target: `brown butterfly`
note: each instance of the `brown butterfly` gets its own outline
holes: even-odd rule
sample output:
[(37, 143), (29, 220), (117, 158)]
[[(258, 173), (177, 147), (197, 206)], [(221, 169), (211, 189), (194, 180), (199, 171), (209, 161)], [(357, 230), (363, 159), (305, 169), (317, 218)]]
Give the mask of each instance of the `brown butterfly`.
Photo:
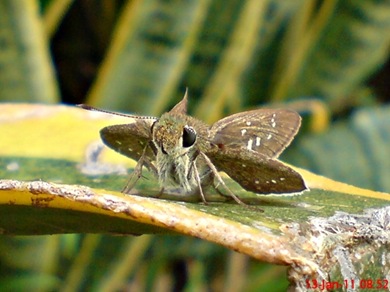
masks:
[[(295, 112), (290, 110), (270, 109), (260, 109), (238, 113), (222, 119), (210, 126), (197, 119), (187, 115), (187, 92), (183, 99), (170, 111), (163, 114), (160, 118), (119, 114), (135, 119), (133, 123), (105, 127), (100, 132), (103, 142), (109, 147), (123, 155), (138, 161), (129, 184), (125, 187), (124, 192), (129, 193), (141, 175), (142, 167), (146, 166), (157, 175), (162, 191), (171, 188), (180, 189), (184, 195), (199, 193), (205, 203), (203, 190), (210, 186), (222, 185), (237, 202), (243, 204), (227, 187), (218, 172), (222, 171), (226, 173), (246, 190), (261, 194), (273, 194), (301, 192), (306, 189), (305, 183), (300, 174), (277, 159), (280, 154), (291, 142), (298, 131), (301, 121), (300, 116)], [(113, 114), (118, 114), (93, 108), (85, 105), (79, 105), (84, 109), (100, 111)]]

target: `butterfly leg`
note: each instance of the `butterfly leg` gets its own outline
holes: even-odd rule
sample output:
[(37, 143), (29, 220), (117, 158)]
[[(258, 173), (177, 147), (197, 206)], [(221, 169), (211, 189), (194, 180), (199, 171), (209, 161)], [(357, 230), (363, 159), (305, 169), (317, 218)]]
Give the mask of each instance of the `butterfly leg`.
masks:
[(224, 194), (219, 188), (220, 184), (219, 182), (213, 186), (214, 188), (220, 196), (225, 198), (227, 201), (231, 201), (233, 199), (232, 196), (231, 196), (227, 194)]
[(141, 178), (142, 174), (143, 161), (143, 157), (141, 157), (136, 166), (131, 174), (127, 183), (122, 192), (123, 193), (129, 194), (139, 179)]
[(165, 190), (164, 187), (162, 187), (159, 192), (159, 193), (154, 197), (159, 198), (163, 195)]
[(218, 171), (214, 165), (208, 157), (202, 152), (200, 152), (204, 159), (207, 164), (213, 172), (218, 181), (219, 184), (223, 186), (228, 193), (230, 197), (234, 199), (238, 204), (251, 208), (254, 207), (255, 210), (262, 212), (264, 212), (264, 210), (248, 205), (238, 198), (227, 186), (220, 175), (219, 175)]
[(219, 175), (218, 171), (214, 165), (207, 156), (202, 152), (199, 153), (203, 156), (207, 164), (213, 172), (219, 183), (220, 184), (226, 189), (229, 194), (238, 204), (243, 205), (247, 205), (238, 198), (227, 186), (220, 175)]
[(202, 187), (199, 172), (196, 166), (196, 161), (195, 159), (192, 163), (192, 167), (194, 171), (196, 181), (198, 185), (199, 191), (199, 193), (204, 204), (207, 205), (208, 203), (205, 198)]
[(122, 192), (123, 193), (129, 194), (137, 182), (142, 176), (142, 168), (144, 164), (148, 167), (152, 169), (152, 171), (157, 172), (157, 171), (153, 165), (149, 161), (145, 159), (145, 156), (146, 148), (145, 148), (133, 171), (130, 176), (128, 181)]

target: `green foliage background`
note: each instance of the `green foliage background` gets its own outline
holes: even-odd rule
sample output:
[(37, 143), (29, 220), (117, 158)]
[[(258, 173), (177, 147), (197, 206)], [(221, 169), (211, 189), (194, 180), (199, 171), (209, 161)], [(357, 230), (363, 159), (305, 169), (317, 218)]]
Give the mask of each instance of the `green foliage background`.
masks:
[[(388, 62), (390, 38), (390, 2), (369, 0), (286, 1), (282, 0), (214, 0), (162, 1), (152, 0), (124, 1), (6, 0), (0, 2), (0, 98), (1, 102), (84, 103), (103, 108), (157, 116), (176, 103), (188, 86), (190, 94), (190, 113), (210, 123), (226, 115), (266, 104), (286, 103), (304, 115), (304, 126), (295, 143), (283, 157), (286, 161), (337, 179), (382, 191), (389, 191), (388, 179), (390, 166), (384, 157), (389, 157), (389, 140), (390, 108), (384, 104), (389, 100)], [(162, 236), (129, 238), (94, 235), (68, 235), (44, 237), (0, 237), (0, 288), (22, 290), (26, 287), (35, 290), (113, 289), (119, 283), (127, 283), (127, 287), (150, 290), (163, 289), (246, 291), (284, 291), (287, 285), (283, 268), (264, 265), (211, 244), (188, 238)], [(328, 118), (330, 123), (315, 123)]]

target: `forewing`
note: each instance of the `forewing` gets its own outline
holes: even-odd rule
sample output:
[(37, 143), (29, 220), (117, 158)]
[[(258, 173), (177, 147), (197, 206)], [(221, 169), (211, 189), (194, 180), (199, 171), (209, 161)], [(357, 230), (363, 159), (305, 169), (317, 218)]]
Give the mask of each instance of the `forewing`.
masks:
[(260, 153), (265, 156), (271, 158), (277, 158), (282, 151), (290, 144), (300, 127), (301, 119), (298, 113), (290, 110), (264, 109), (259, 109), (235, 114), (222, 119), (215, 123), (210, 130), (212, 142), (222, 148), (247, 150)]
[(276, 194), (300, 192), (306, 189), (305, 183), (301, 175), (291, 168), (277, 160), (266, 157), (265, 156), (255, 152), (247, 152), (245, 156), (240, 150), (236, 149), (235, 150), (223, 151), (219, 151), (217, 155), (209, 157), (219, 171), (223, 171), (243, 187), (245, 190), (261, 194), (268, 194), (272, 193)]
[(151, 130), (152, 126), (156, 119), (149, 118), (147, 119), (137, 119), (136, 122), (129, 124), (114, 125), (103, 128), (100, 132), (101, 137), (104, 143), (109, 147), (121, 154), (138, 161), (145, 149), (146, 158), (150, 161), (155, 161), (155, 156), (151, 144), (152, 137)]

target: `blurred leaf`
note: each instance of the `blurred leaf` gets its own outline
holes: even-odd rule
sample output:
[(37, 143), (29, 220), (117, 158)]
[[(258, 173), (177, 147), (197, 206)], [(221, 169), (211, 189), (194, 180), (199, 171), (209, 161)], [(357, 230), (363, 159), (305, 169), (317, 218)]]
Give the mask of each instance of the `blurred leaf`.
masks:
[[(106, 59), (100, 70), (98, 78), (87, 99), (87, 103), (101, 107), (115, 110), (126, 109), (142, 113), (148, 108), (148, 114), (157, 114), (161, 112), (171, 97), (172, 90), (176, 88), (189, 58), (190, 49), (193, 45), (199, 30), (203, 23), (205, 13), (209, 4), (209, 0), (177, 2), (173, 6), (169, 2), (153, 1), (129, 1), (124, 9), (117, 25), (114, 37)], [(129, 98), (142, 97), (141, 102), (128, 103)], [(109, 101), (106, 96), (110, 96)]]
[(224, 107), (227, 103), (226, 101), (235, 96), (237, 100), (239, 96), (239, 91), (240, 77), (250, 65), (257, 45), (256, 39), (258, 32), (261, 28), (265, 18), (265, 14), (268, 1), (258, 1), (255, 0), (243, 2), (237, 22), (233, 30), (230, 34), (226, 47), (220, 57), (221, 59), (212, 77), (209, 81), (202, 99), (196, 110), (195, 115), (203, 119), (206, 119), (212, 116), (216, 119), (220, 119), (223, 117)]
[(57, 29), (62, 20), (64, 16), (67, 12), (72, 4), (74, 0), (54, 0), (50, 1), (40, 1), (43, 2), (49, 2), (47, 3), (40, 3), (45, 7), (43, 7), (45, 11), (43, 20), (47, 37), (50, 38)]
[(8, 277), (8, 278), (0, 280), (0, 287), (6, 291), (24, 291), (28, 287), (33, 287), (36, 289), (40, 289), (43, 291), (52, 291), (57, 290), (60, 286), (61, 282), (58, 278), (54, 276), (44, 275), (27, 275), (29, 274), (21, 275), (20, 274), (12, 277)]
[(360, 110), (354, 113), (350, 120), (334, 123), (330, 129), (325, 133), (313, 135), (308, 135), (297, 141), (295, 155), (289, 155), (289, 161), (296, 164), (335, 179), (355, 185), (380, 191), (386, 191), (390, 190), (390, 160), (386, 158), (390, 156), (390, 150), (389, 146), (390, 138), (390, 106), (380, 107)]
[[(326, 20), (323, 24), (321, 30), (316, 32), (316, 41), (311, 44), (311, 49), (300, 69), (296, 83), (291, 85), (288, 95), (293, 96), (304, 96), (315, 95), (325, 98), (333, 110), (340, 110), (342, 105), (350, 98), (354, 88), (366, 80), (368, 76), (382, 64), (388, 56), (388, 50), (390, 42), (390, 17), (390, 1), (369, 1), (359, 0), (357, 1), (324, 1), (322, 6), (329, 6), (330, 2), (334, 3), (330, 11), (326, 12)], [(313, 19), (314, 25), (318, 22), (323, 20), (320, 9), (318, 15)]]
[(87, 102), (100, 107), (156, 115), (167, 109), (174, 98), (183, 94), (185, 86), (189, 88), (191, 97), (203, 99), (195, 106), (197, 115), (208, 121), (220, 119), (227, 112), (237, 111), (244, 106), (251, 106), (260, 102), (277, 101), (304, 96), (316, 96), (330, 101), (332, 109), (340, 110), (342, 105), (351, 104), (349, 99), (370, 74), (386, 61), (387, 49), (390, 40), (387, 33), (390, 23), (386, 17), (390, 9), (388, 2), (362, 1), (327, 1), (323, 2), (309, 1), (231, 1), (225, 2), (204, 0), (187, 2), (176, 5), (154, 1), (129, 2), (124, 8), (105, 59), (95, 83), (90, 92)]
[(0, 3), (0, 37), (1, 41), (0, 50), (0, 101), (18, 101), (31, 102), (54, 103), (59, 101), (57, 85), (54, 75), (49, 53), (49, 46), (41, 23), (37, 1), (30, 1), (28, 0), (18, 1), (7, 0)]

